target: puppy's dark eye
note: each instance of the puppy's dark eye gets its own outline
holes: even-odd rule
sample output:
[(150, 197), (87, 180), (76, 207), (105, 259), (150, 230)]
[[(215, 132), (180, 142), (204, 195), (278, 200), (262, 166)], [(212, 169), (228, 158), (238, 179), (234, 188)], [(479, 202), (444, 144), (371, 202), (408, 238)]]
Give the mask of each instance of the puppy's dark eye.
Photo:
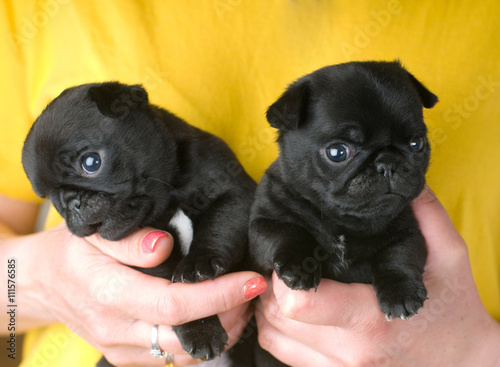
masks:
[(101, 166), (101, 158), (99, 154), (94, 152), (86, 154), (82, 157), (82, 161), (81, 165), (84, 172), (91, 175), (96, 173), (99, 169)]
[(410, 147), (411, 147), (413, 151), (418, 152), (422, 150), (424, 148), (425, 142), (423, 138), (413, 138), (410, 142)]
[(326, 150), (327, 157), (332, 161), (335, 162), (342, 162), (350, 158), (351, 154), (351, 152), (348, 146), (347, 145), (338, 143), (339, 144), (334, 144), (328, 147)]

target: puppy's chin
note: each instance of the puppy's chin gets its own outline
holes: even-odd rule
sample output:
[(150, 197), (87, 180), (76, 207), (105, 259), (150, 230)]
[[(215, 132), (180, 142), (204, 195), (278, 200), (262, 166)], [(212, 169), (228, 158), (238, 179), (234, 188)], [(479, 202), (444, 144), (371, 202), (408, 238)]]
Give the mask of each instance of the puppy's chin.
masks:
[(357, 231), (362, 230), (368, 233), (376, 234), (378, 230), (386, 227), (409, 203), (420, 191), (417, 186), (405, 188), (408, 189), (403, 194), (389, 190), (383, 190), (377, 191), (372, 188), (369, 190), (357, 190), (354, 192), (347, 190), (324, 195), (322, 207), (324, 213), (327, 214), (338, 224), (349, 230)]
[(407, 169), (396, 172), (389, 178), (371, 170), (366, 170), (350, 179), (343, 186), (340, 182), (338, 186), (343, 188), (337, 190), (333, 187), (324, 198), (325, 204), (333, 210), (338, 212), (342, 218), (352, 218), (356, 225), (363, 221), (375, 221), (388, 222), (393, 218), (399, 214), (408, 203), (419, 195), (425, 184), (425, 175), (418, 169)]
[(99, 224), (91, 225), (89, 225), (81, 223), (76, 223), (68, 218), (67, 216), (66, 221), (67, 226), (71, 233), (72, 233), (78, 237), (86, 237), (94, 234), (98, 232)]
[[(67, 208), (60, 213), (65, 219), (68, 229), (75, 235), (79, 237), (86, 237), (97, 233), (102, 237), (109, 240), (118, 240), (125, 236), (123, 235), (124, 229), (120, 229), (119, 233), (115, 233), (114, 227), (116, 225), (109, 220), (100, 221), (96, 219), (92, 221), (92, 216), (87, 214), (91, 211), (82, 208), (78, 211)], [(127, 233), (132, 232), (135, 228), (133, 224), (130, 229), (124, 231)], [(123, 223), (121, 223), (121, 227), (123, 227)], [(91, 213), (96, 215), (96, 212)]]
[[(85, 220), (80, 217), (80, 214), (72, 210), (68, 209), (63, 216), (65, 218), (68, 229), (75, 235), (79, 237), (86, 237), (98, 233), (102, 237), (109, 240), (118, 240), (125, 236), (121, 234), (115, 233), (114, 229), (114, 223), (109, 223), (105, 221), (99, 222), (100, 221)], [(132, 229), (126, 231), (127, 233), (133, 231), (134, 227), (130, 228)], [(85, 213), (85, 210), (81, 211)]]
[(407, 198), (401, 195), (393, 193), (386, 193), (381, 195), (363, 198), (341, 197), (336, 198), (336, 205), (344, 215), (348, 215), (361, 218), (374, 219), (389, 215), (393, 216), (398, 214), (408, 202)]
[(397, 194), (387, 194), (373, 198), (369, 201), (336, 196), (330, 203), (329, 210), (324, 210), (323, 214), (327, 216), (340, 226), (348, 233), (371, 235), (375, 235), (386, 229), (388, 224), (408, 205), (408, 200), (404, 197)]
[[(422, 190), (425, 184), (425, 180), (424, 176), (415, 171), (415, 175), (410, 178), (395, 180), (388, 180), (375, 176), (366, 179), (366, 175), (357, 175), (346, 183), (338, 181), (332, 184), (329, 178), (321, 180), (314, 180), (314, 195), (308, 195), (306, 191), (304, 196), (310, 198), (310, 200), (323, 210), (327, 209), (334, 213), (338, 210), (341, 215), (348, 214), (353, 216), (366, 217), (384, 215), (391, 213), (397, 215), (407, 203), (414, 199)], [(298, 185), (296, 187), (300, 188), (302, 186)]]
[(60, 189), (50, 194), (50, 198), (61, 215), (66, 221), (69, 230), (75, 235), (79, 237), (85, 237), (97, 233), (102, 237), (109, 240), (120, 240), (139, 228), (144, 224), (153, 207), (152, 200), (149, 196), (118, 197), (115, 195), (86, 190)]
[(422, 179), (422, 184), (416, 185), (408, 185), (401, 187), (389, 188), (377, 190), (373, 188), (366, 190), (348, 190), (345, 194), (334, 197), (335, 201), (348, 208), (351, 208), (353, 212), (358, 212), (362, 215), (393, 213), (396, 216), (408, 202), (416, 198), (423, 188), (425, 181)]
[(72, 212), (68, 212), (63, 217), (65, 218), (68, 228), (73, 234), (79, 237), (86, 237), (97, 233), (103, 238), (112, 241), (120, 240), (127, 236), (139, 228), (140, 228), (140, 222), (145, 221), (143, 216), (131, 218), (123, 218), (123, 220), (117, 221), (110, 219), (100, 222), (86, 222), (79, 217), (78, 215)]

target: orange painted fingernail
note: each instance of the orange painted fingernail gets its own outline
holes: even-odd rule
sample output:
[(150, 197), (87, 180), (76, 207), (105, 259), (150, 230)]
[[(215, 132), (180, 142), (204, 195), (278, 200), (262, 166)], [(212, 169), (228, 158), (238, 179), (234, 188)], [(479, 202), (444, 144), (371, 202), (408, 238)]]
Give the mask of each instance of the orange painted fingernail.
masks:
[(244, 295), (246, 299), (251, 299), (263, 293), (267, 288), (267, 283), (263, 277), (257, 277), (247, 282), (244, 286)]
[(141, 245), (143, 252), (147, 253), (151, 253), (154, 252), (154, 249), (159, 239), (166, 237), (167, 237), (168, 233), (161, 231), (155, 231), (148, 233), (142, 240)]

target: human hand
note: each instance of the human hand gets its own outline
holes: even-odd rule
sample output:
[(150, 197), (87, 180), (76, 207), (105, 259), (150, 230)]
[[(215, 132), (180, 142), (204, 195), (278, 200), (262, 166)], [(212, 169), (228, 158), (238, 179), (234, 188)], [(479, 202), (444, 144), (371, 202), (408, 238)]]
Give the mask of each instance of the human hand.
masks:
[(143, 241), (152, 228), (145, 228), (120, 241), (112, 242), (95, 235), (82, 239), (71, 234), (63, 224), (50, 230), (38, 234), (16, 238), (18, 251), (31, 254), (25, 261), (31, 261), (24, 269), (30, 269), (31, 277), (20, 271), (24, 298), (17, 301), (29, 307), (24, 311), (48, 322), (61, 321), (104, 354), (108, 361), (116, 365), (164, 365), (164, 359), (156, 359), (150, 355), (152, 324), (159, 324), (158, 338), (160, 348), (174, 354), (175, 367), (201, 362), (191, 358), (182, 348), (170, 325), (176, 325), (218, 313), (222, 323), (229, 336), (229, 345), (235, 344), (250, 317), (249, 298), (255, 297), (259, 293), (245, 293), (250, 282), (260, 276), (251, 272), (232, 273), (210, 280), (195, 284), (172, 283), (168, 280), (151, 277), (122, 264), (143, 267), (153, 267), (164, 261), (169, 255), (173, 245), (173, 238), (169, 235), (157, 240), (153, 252), (148, 252)]
[(293, 366), (500, 366), (500, 325), (490, 317), (481, 302), (471, 272), (466, 245), (454, 227), (445, 210), (430, 189), (426, 189), (412, 204), (415, 214), (427, 243), (428, 255), (424, 276), (424, 282), (428, 291), (428, 299), (419, 313), (406, 321), (399, 319), (388, 322), (380, 310), (372, 286), (363, 284), (345, 284), (322, 278), (317, 291), (292, 291), (273, 273), (272, 288), (260, 297), (256, 312), (260, 344), (283, 362)]

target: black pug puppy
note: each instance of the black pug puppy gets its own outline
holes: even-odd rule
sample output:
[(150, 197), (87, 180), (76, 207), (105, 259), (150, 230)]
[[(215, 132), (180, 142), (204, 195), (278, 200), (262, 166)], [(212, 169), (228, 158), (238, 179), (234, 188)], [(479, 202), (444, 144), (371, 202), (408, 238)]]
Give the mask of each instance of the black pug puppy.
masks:
[(372, 284), (376, 292), (380, 308), (387, 318), (407, 318), (417, 313), (427, 298), (427, 292), (422, 280), (426, 255), (426, 246), (409, 203), (423, 191), (430, 153), (426, 127), (421, 107), (432, 108), (438, 99), (397, 62), (354, 62), (325, 67), (295, 81), (267, 111), (267, 118), (272, 126), (278, 129), (279, 157), (268, 169), (258, 187), (251, 213), (249, 255), (255, 268), (268, 276), (273, 269), (290, 289), (308, 290), (317, 287), (322, 277), (348, 283), (354, 282)]
[[(248, 242), (249, 213), (256, 185), (243, 169), (230, 149), (221, 139), (192, 126), (165, 110), (149, 103), (146, 91), (140, 86), (109, 82), (100, 84), (88, 84), (69, 88), (49, 104), (35, 122), (25, 141), (22, 158), (24, 169), (37, 195), (49, 198), (66, 221), (69, 230), (77, 236), (83, 237), (96, 233), (109, 240), (119, 240), (141, 227), (149, 226), (168, 231), (174, 236), (176, 245), (167, 261), (153, 269), (138, 269), (143, 272), (178, 282), (196, 282), (214, 278), (234, 269), (244, 256)], [(193, 358), (212, 359), (223, 351), (227, 341), (227, 335), (216, 315), (208, 318), (173, 327), (183, 347)], [(98, 366), (110, 366), (109, 362), (102, 358)]]

